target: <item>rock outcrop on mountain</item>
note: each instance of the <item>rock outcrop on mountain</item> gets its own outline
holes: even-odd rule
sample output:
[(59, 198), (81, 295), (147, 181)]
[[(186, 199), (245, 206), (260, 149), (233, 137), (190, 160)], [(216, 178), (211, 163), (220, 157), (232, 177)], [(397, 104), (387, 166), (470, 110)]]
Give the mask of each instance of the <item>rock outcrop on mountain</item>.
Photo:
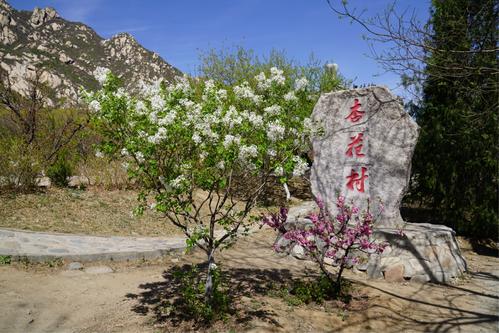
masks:
[(32, 11), (19, 11), (13, 8), (4, 0), (0, 0), (0, 71), (3, 72), (4, 85), (8, 78), (13, 89), (22, 94), (27, 92), (29, 82), (36, 74), (50, 89), (50, 102), (64, 100), (70, 103), (78, 100), (79, 90), (82, 85), (87, 89), (96, 89), (99, 85), (92, 73), (99, 67), (106, 67), (122, 78), (127, 87), (132, 90), (138, 89), (141, 82), (150, 82), (162, 79), (170, 82), (183, 73), (162, 59), (159, 55), (144, 48), (129, 33), (120, 33), (108, 39), (103, 39), (93, 30), (84, 24), (65, 20), (52, 8), (36, 8)]

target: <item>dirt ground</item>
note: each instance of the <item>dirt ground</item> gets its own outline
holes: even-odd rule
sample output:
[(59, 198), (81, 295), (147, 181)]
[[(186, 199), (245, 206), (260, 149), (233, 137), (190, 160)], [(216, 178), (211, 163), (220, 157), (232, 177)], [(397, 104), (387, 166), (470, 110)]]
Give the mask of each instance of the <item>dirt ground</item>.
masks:
[(172, 267), (192, 262), (200, 262), (203, 258), (200, 253), (189, 256), (164, 258), (160, 261), (151, 263), (89, 263), (85, 266), (106, 264), (114, 269), (114, 273), (92, 274), (81, 271), (68, 271), (64, 267), (52, 268), (16, 265), (0, 266), (0, 332), (144, 332), (148, 333), (197, 331), (255, 332), (498, 332), (499, 259), (494, 256), (477, 255), (467, 243), (463, 243), (463, 250), (471, 272), (451, 286), (430, 284), (390, 283), (379, 281), (367, 281), (362, 274), (347, 273), (347, 277), (355, 282), (354, 299), (349, 308), (341, 308), (332, 304), (291, 306), (283, 300), (270, 295), (269, 289), (272, 284), (303, 276), (307, 270), (316, 270), (311, 263), (277, 256), (270, 247), (275, 236), (268, 230), (263, 230), (239, 242), (237, 246), (218, 255), (218, 262), (231, 269), (234, 279), (234, 290), (251, 291), (246, 294), (240, 293), (237, 300), (240, 311), (237, 321), (219, 322), (212, 329), (194, 328), (187, 322), (178, 321), (172, 324), (162, 306), (171, 295), (172, 287), (169, 278)]

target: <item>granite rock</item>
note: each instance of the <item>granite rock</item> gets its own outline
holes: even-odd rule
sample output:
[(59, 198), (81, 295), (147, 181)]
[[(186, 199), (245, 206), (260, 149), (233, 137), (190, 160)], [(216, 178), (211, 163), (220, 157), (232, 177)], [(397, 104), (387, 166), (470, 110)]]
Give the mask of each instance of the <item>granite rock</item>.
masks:
[(408, 185), (413, 153), (418, 137), (418, 126), (403, 109), (401, 99), (391, 93), (387, 88), (376, 86), (362, 89), (347, 90), (323, 94), (314, 108), (312, 117), (323, 129), (322, 133), (313, 139), (314, 160), (311, 172), (311, 184), (314, 195), (325, 201), (326, 206), (333, 214), (336, 209), (335, 200), (339, 194), (345, 196), (348, 203), (352, 201), (364, 211), (367, 207), (367, 198), (371, 203), (371, 207), (381, 201), (385, 207), (378, 223), (388, 226), (395, 226), (402, 223), (399, 207)]

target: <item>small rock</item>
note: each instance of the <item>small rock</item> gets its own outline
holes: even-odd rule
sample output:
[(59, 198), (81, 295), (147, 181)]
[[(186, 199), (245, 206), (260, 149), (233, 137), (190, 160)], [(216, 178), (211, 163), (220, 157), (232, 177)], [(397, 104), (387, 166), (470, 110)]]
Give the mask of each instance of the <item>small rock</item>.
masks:
[(47, 188), (51, 186), (51, 182), (50, 178), (45, 176), (46, 177), (41, 177), (36, 179), (35, 182), (38, 187), (42, 187)]
[(83, 269), (83, 265), (79, 262), (70, 262), (68, 266), (68, 270), (79, 270)]
[(292, 256), (298, 259), (304, 259), (305, 257), (305, 251), (303, 247), (297, 244), (292, 248), (291, 253)]
[(179, 259), (178, 258), (175, 258), (171, 259), (171, 262), (174, 263), (178, 263), (179, 261)]
[(113, 269), (111, 267), (107, 266), (91, 266), (93, 267), (88, 267), (83, 270), (87, 273), (92, 274), (100, 274), (113, 273)]
[(404, 265), (402, 264), (398, 264), (390, 267), (384, 272), (384, 277), (387, 282), (400, 282), (404, 281)]

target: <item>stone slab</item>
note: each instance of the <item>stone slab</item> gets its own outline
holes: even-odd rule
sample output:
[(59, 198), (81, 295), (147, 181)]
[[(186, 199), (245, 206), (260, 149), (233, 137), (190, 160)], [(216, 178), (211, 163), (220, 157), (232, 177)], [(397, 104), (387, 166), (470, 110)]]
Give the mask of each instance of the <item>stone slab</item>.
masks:
[[(378, 220), (380, 224), (393, 227), (403, 223), (400, 213), (399, 206), (408, 186), (413, 152), (417, 141), (419, 128), (415, 122), (403, 108), (401, 99), (393, 94), (385, 87), (378, 86), (366, 88), (339, 91), (321, 95), (311, 117), (322, 129), (322, 133), (313, 138), (313, 163), (311, 171), (311, 183), (313, 195), (324, 201), (329, 211), (335, 216), (336, 207), (335, 203), (338, 195), (344, 196), (348, 205), (352, 202), (363, 211), (367, 210), (369, 200), (371, 209), (376, 208), (379, 202), (383, 203), (384, 209)], [(352, 117), (354, 110), (358, 114)]]

